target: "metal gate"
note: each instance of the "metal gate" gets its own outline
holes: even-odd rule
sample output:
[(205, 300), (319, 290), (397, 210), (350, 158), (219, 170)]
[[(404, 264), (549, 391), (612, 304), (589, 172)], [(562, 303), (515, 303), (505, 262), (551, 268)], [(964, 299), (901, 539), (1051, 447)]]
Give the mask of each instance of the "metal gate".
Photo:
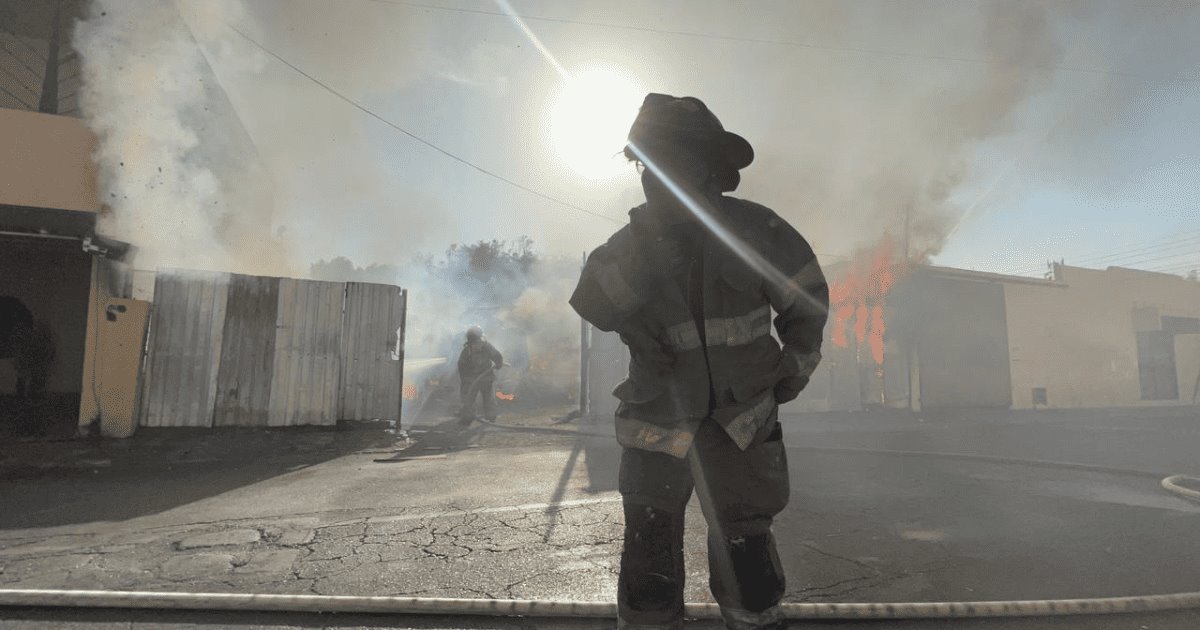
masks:
[(340, 283), (186, 271), (162, 271), (156, 279), (150, 338), (143, 382), (142, 426), (278, 426), (335, 424), (337, 420), (400, 419), (403, 328), (407, 293), (392, 285)]
[(402, 371), (401, 338), (406, 307), (406, 294), (393, 286), (361, 283), (346, 283), (345, 316), (343, 322), (342, 383), (340, 395), (339, 417), (348, 420), (366, 420), (378, 418), (398, 418), (400, 413)]

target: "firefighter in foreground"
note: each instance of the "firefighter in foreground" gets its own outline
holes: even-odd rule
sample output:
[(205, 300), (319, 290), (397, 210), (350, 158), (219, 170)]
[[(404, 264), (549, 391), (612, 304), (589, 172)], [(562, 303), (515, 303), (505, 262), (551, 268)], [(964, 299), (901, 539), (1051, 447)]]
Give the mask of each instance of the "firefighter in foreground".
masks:
[[(789, 479), (777, 406), (798, 396), (816, 367), (828, 308), (828, 287), (814, 253), (803, 237), (769, 208), (722, 194), (737, 189), (740, 170), (751, 163), (754, 151), (746, 140), (727, 131), (699, 99), (649, 94), (631, 129), (625, 155), (641, 166), (646, 203), (629, 211), (630, 222), (590, 255), (570, 303), (582, 317), (604, 331), (617, 331), (632, 355), (627, 379), (617, 386), (616, 434), (623, 449), (618, 480), (624, 503), (625, 531), (618, 589), (619, 623), (622, 628), (681, 628), (684, 610), (683, 528), (685, 507), (694, 487), (709, 526), (710, 587), (729, 629), (787, 627), (779, 604), (786, 586), (771, 527), (773, 519), (789, 502)], [(781, 346), (771, 334), (772, 311)]]
[(462, 403), (459, 417), (465, 425), (476, 420), (475, 401), (477, 397), (482, 397), (482, 406), (485, 420), (495, 421), (497, 416), (494, 385), (495, 371), (503, 366), (502, 354), (489, 342), (484, 338), (483, 330), (478, 326), (471, 326), (466, 333), (466, 341), (458, 359), (457, 368), (460, 379), (460, 388)]

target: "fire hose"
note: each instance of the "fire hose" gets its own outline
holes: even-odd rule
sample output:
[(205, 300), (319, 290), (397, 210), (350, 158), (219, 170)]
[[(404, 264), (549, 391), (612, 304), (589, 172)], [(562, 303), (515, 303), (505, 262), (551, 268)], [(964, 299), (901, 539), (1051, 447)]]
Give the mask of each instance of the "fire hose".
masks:
[[(509, 616), (555, 618), (616, 618), (616, 603), (604, 602), (498, 599), (466, 599), (377, 596), (345, 596), (215, 593), (29, 589), (0, 589), (0, 607), (122, 608), (127, 609), (258, 611), (310, 613), (356, 613), (432, 615)], [(876, 620), (1031, 617), (1174, 611), (1200, 608), (1200, 591), (1158, 595), (1079, 599), (955, 602), (840, 603), (785, 603), (781, 605), (785, 615), (792, 620)], [(691, 619), (721, 619), (717, 604), (688, 603), (684, 614)]]

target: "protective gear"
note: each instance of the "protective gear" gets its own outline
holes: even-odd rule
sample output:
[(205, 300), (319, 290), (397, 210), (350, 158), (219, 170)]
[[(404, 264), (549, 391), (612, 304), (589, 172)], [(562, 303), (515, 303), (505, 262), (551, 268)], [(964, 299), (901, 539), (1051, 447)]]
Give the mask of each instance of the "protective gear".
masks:
[[(737, 188), (739, 170), (753, 161), (753, 150), (743, 138), (728, 132), (698, 99), (649, 94), (630, 132), (626, 155), (651, 167), (642, 176), (648, 203), (630, 211), (630, 222), (590, 255), (570, 303), (581, 316), (601, 330), (618, 332), (631, 349), (628, 378), (617, 387), (616, 436), (623, 450), (619, 484), (626, 510), (626, 533), (618, 591), (620, 628), (682, 628), (682, 520), (694, 485), (708, 524), (711, 588), (728, 626), (738, 630), (786, 627), (779, 605), (785, 581), (770, 529), (774, 517), (786, 506), (789, 496), (786, 456), (777, 419), (777, 397), (788, 398), (802, 389), (817, 362), (829, 305), (828, 286), (810, 245), (788, 224), (766, 207), (718, 194)], [(681, 265), (669, 239), (681, 234)], [(772, 310), (782, 346), (771, 336)]]
[(773, 416), (768, 430), (759, 435), (752, 446), (743, 451), (711, 419), (702, 422), (686, 460), (640, 449), (625, 448), (620, 462), (619, 483), (625, 506), (625, 536), (618, 590), (619, 619), (622, 627), (682, 628), (684, 572), (682, 551), (684, 511), (694, 487), (709, 527), (710, 587), (730, 629), (786, 628), (779, 604), (785, 589), (785, 579), (770, 529), (772, 520), (787, 504), (790, 491), (781, 427)]
[(494, 377), (489, 374), (485, 373), (473, 378), (462, 377), (460, 385), (460, 391), (462, 402), (462, 407), (460, 411), (460, 419), (469, 424), (470, 421), (477, 419), (475, 404), (477, 398), (482, 399), (482, 408), (485, 420), (493, 421), (497, 418), (495, 394)]
[(625, 534), (618, 585), (618, 600), (623, 612), (619, 617), (623, 620), (635, 620), (638, 627), (654, 624), (681, 627), (684, 609), (683, 589), (685, 577), (683, 551), (683, 520), (681, 512), (673, 512), (626, 501), (624, 506), (625, 520)]
[[(460, 417), (465, 420), (475, 419), (475, 399), (481, 396), (485, 418), (492, 420), (496, 419), (494, 382), (495, 370), (503, 367), (503, 358), (500, 352), (489, 342), (481, 338), (483, 332), (477, 327), (473, 327), (468, 333), (468, 340), (461, 351), (457, 364), (462, 402)], [(470, 333), (475, 330), (480, 330), (480, 337), (471, 338)]]
[(476, 325), (469, 327), (466, 333), (466, 336), (469, 341), (475, 340), (479, 340), (483, 338), (483, 331), (481, 327)]
[[(617, 436), (623, 446), (653, 450), (684, 457), (700, 420), (711, 417), (722, 426), (738, 446), (745, 449), (776, 407), (775, 386), (791, 378), (779, 393), (788, 396), (801, 385), (799, 361), (816, 366), (828, 310), (828, 286), (813, 251), (804, 238), (768, 208), (732, 197), (717, 197), (710, 209), (713, 219), (773, 268), (770, 276), (752, 267), (721, 240), (703, 230), (699, 237), (703, 254), (699, 278), (702, 318), (698, 325), (689, 306), (690, 286), (658, 277), (646, 259), (647, 244), (667, 231), (645, 205), (630, 211), (631, 222), (590, 255), (570, 303), (577, 312), (601, 330), (619, 332), (629, 343), (631, 357), (627, 379), (613, 391), (621, 402), (617, 411)], [(772, 310), (777, 314), (773, 323), (783, 347), (771, 336)], [(673, 357), (666, 372), (659, 348)]]
[(663, 94), (651, 93), (646, 96), (628, 135), (629, 142), (624, 151), (627, 159), (640, 160), (639, 151), (658, 161), (659, 157), (681, 150), (704, 157), (712, 167), (720, 191), (729, 192), (736, 189), (740, 181), (738, 171), (752, 163), (754, 156), (753, 148), (743, 137), (725, 130), (719, 120), (702, 101), (693, 97), (677, 97)]

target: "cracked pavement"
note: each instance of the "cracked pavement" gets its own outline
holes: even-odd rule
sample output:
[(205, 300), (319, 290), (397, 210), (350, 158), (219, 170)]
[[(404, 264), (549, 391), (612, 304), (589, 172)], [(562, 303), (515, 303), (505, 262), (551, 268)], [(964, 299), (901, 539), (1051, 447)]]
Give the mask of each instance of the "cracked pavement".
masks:
[[(359, 437), (325, 433), (215, 434), (147, 437), (172, 443), (172, 448), (128, 446), (78, 465), (7, 476), (0, 491), (0, 587), (371, 595), (611, 601), (615, 597), (623, 515), (615, 488), (618, 451), (610, 438), (527, 434), (431, 425), (414, 431), (398, 453), (394, 436)], [(911, 601), (1092, 597), (1189, 591), (1200, 579), (1200, 567), (1190, 559), (1200, 554), (1200, 507), (1162, 492), (1152, 478), (981, 462), (810, 451), (804, 445), (884, 446), (902, 429), (906, 446), (928, 433), (948, 450), (961, 451), (943, 427), (911, 423), (825, 429), (818, 423), (795, 417), (784, 424), (792, 477), (792, 501), (775, 526), (788, 581), (787, 601)], [(688, 601), (712, 601), (708, 591), (703, 518), (694, 503), (688, 513), (686, 549)], [(1197, 437), (1172, 437), (1179, 447), (1195, 449)], [(1146, 450), (1147, 462), (1163, 454)]]

